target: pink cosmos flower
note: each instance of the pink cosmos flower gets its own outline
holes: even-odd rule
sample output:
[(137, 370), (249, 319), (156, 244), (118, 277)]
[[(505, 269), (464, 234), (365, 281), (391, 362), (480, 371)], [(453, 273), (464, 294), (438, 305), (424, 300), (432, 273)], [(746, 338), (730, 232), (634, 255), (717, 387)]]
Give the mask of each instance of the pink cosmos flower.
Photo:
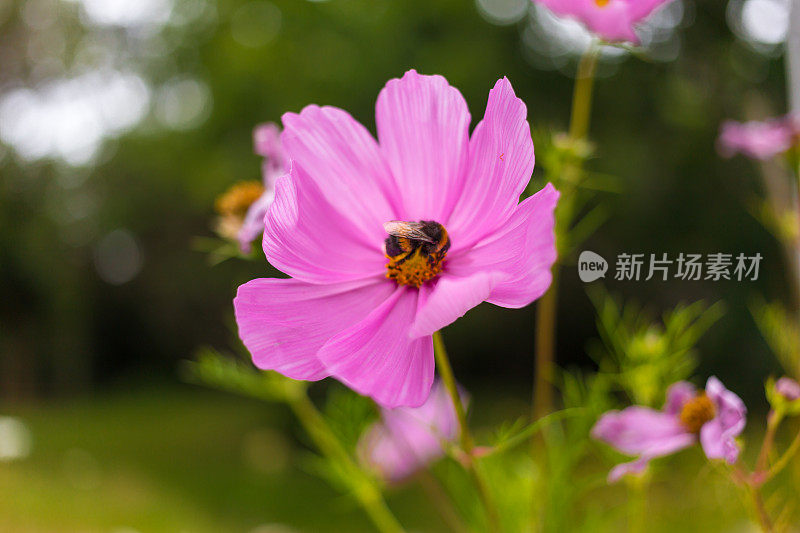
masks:
[(609, 482), (614, 482), (629, 473), (640, 473), (645, 469), (651, 459), (671, 454), (694, 444), (699, 440), (707, 457), (711, 459), (722, 458), (733, 464), (737, 461), (739, 450), (734, 438), (744, 430), (746, 409), (742, 401), (738, 396), (726, 389), (716, 377), (710, 377), (703, 392), (698, 393), (689, 382), (677, 382), (668, 389), (666, 403), (662, 411), (634, 405), (621, 411), (611, 411), (602, 416), (592, 430), (592, 436), (609, 444), (621, 452), (638, 457), (635, 461), (618, 465), (608, 475)]
[(292, 279), (256, 279), (240, 287), (234, 302), (239, 334), (258, 368), (276, 370), (292, 379), (317, 380), (331, 376), (386, 407), (419, 406), (428, 398), (434, 375), (432, 335), (483, 301), (510, 308), (524, 307), (544, 293), (551, 283), (550, 269), (556, 257), (553, 212), (559, 195), (550, 184), (525, 201), (517, 203), (533, 172), (534, 152), (525, 106), (504, 77), (491, 89), (484, 118), (469, 136), (470, 115), (462, 95), (441, 76), (423, 76), (412, 70), (401, 79), (390, 80), (379, 96), (376, 109), (378, 141), (345, 111), (332, 107), (307, 106), (300, 114), (285, 113), (281, 141), (291, 163), (290, 173), (277, 179), (275, 199), (266, 217), (263, 246), (269, 262)]
[(745, 123), (726, 121), (722, 124), (718, 144), (718, 150), (724, 157), (731, 157), (738, 153), (754, 159), (767, 160), (788, 150), (795, 145), (800, 135), (800, 120), (790, 115), (760, 122), (753, 121)]
[(254, 146), (255, 152), (265, 158), (262, 164), (262, 176), (264, 191), (260, 198), (250, 206), (237, 236), (242, 252), (249, 253), (253, 241), (262, 234), (264, 227), (264, 218), (274, 198), (276, 180), (288, 171), (287, 160), (280, 139), (280, 129), (275, 123), (265, 123), (256, 127), (254, 131)]
[(532, 0), (542, 4), (558, 15), (576, 19), (605, 41), (612, 42), (630, 42), (638, 44), (639, 40), (635, 32), (635, 25), (645, 19), (658, 8), (672, 0)]
[[(443, 443), (454, 442), (458, 436), (458, 422), (454, 407), (446, 389), (438, 380), (433, 386), (430, 396), (422, 406), (414, 408), (403, 407), (392, 409), (381, 409), (381, 421), (370, 427), (359, 442), (359, 451), (365, 462), (377, 469), (388, 480), (394, 482), (401, 481), (444, 455)], [(467, 395), (462, 394), (462, 403)]]

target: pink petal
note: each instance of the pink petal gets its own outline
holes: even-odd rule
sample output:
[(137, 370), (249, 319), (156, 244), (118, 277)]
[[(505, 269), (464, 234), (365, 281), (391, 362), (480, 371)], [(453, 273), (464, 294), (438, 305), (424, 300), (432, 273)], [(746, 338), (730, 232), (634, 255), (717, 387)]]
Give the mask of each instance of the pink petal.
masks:
[(780, 378), (779, 378), (775, 384), (775, 391), (785, 399), (791, 402), (800, 399), (800, 383), (791, 378), (785, 376)]
[(417, 311), (419, 291), (404, 287), (397, 287), (394, 294), (362, 320), (328, 341), (318, 354), (320, 360), (332, 375), (360, 394), (370, 396), (383, 407), (419, 406), (427, 399), (433, 381), (434, 363), (432, 339), (428, 337), (412, 339), (408, 333)]
[(445, 265), (446, 272), (463, 277), (468, 277), (479, 272), (490, 272), (500, 273), (505, 276), (494, 287), (487, 301), (500, 306), (512, 308), (524, 307), (543, 294), (549, 286), (552, 278), (550, 270), (556, 258), (554, 227), (554, 209), (560, 194), (549, 184), (541, 190), (518, 205), (512, 216), (503, 228), (468, 251), (448, 255)]
[(417, 314), (413, 325), (410, 331), (410, 335), (415, 338), (430, 335), (450, 324), (474, 307), (487, 299), (498, 282), (503, 276), (497, 273), (489, 272), (478, 272), (468, 277), (460, 277), (452, 275), (444, 275), (438, 281)]
[(640, 455), (652, 458), (670, 454), (689, 446), (695, 441), (695, 437), (684, 429), (678, 417), (648, 408), (637, 406), (633, 406), (620, 411), (611, 411), (603, 415), (598, 421), (592, 430), (593, 438), (604, 441), (621, 452), (630, 455)]
[(443, 455), (442, 443), (456, 440), (458, 433), (458, 424), (454, 408), (447, 391), (441, 382), (437, 381), (424, 405), (414, 408), (382, 409), (383, 422), (372, 428), (363, 442), (369, 461), (377, 466), (385, 476), (392, 480), (399, 481)]
[(624, 0), (628, 5), (628, 10), (631, 18), (634, 22), (638, 22), (648, 17), (661, 7), (669, 3), (674, 0)]
[(734, 121), (726, 121), (722, 124), (718, 142), (718, 151), (725, 157), (731, 157), (737, 153), (741, 153), (746, 156), (754, 159), (763, 160), (770, 159), (790, 149), (796, 143), (796, 126), (793, 119), (788, 116), (760, 122), (739, 123)]
[(508, 78), (501, 78), (490, 92), (484, 118), (475, 128), (469, 143), (469, 162), (462, 194), (446, 226), (453, 239), (454, 251), (463, 248), (467, 248), (505, 223), (516, 207), (533, 171), (535, 161), (534, 148), (528, 123), (526, 106), (515, 94)]
[(247, 212), (243, 223), (237, 235), (241, 250), (246, 253), (250, 252), (252, 242), (262, 234), (264, 230), (264, 218), (272, 203), (275, 195), (274, 189), (270, 188), (264, 192), (260, 198), (250, 206)]
[(304, 108), (300, 114), (288, 113), (283, 115), (284, 130), (281, 139), (288, 156), (305, 171), (331, 206), (348, 219), (366, 236), (372, 240), (386, 238), (382, 223), (397, 218), (398, 213), (394, 205), (399, 193), (374, 139), (367, 130), (346, 112), (334, 107), (320, 107), (311, 105)]
[[(638, 44), (638, 39), (634, 30), (634, 25), (649, 15), (655, 8), (670, 0), (611, 0), (605, 5), (601, 6), (594, 0), (535, 0), (547, 7), (556, 14), (577, 20), (584, 24), (590, 30), (603, 39), (610, 42), (627, 41)], [(637, 1), (640, 5), (634, 5)]]
[(293, 379), (318, 380), (329, 375), (317, 358), (317, 352), (331, 337), (364, 318), (390, 296), (395, 289), (393, 285), (387, 281), (348, 283), (329, 285), (316, 285), (290, 279), (255, 279), (239, 287), (234, 303), (235, 313), (241, 339), (253, 357), (254, 364), (264, 370), (275, 370)]
[(460, 192), (468, 154), (468, 130), (470, 119), (466, 103), (458, 90), (454, 88), (441, 76), (424, 76), (411, 69), (400, 79), (390, 80), (379, 95), (376, 108), (376, 122), (381, 151), (389, 165), (403, 199), (403, 220), (433, 220), (443, 223), (447, 220)]
[(263, 244), (265, 254), (271, 264), (292, 277), (312, 283), (331, 283), (361, 279), (372, 276), (381, 277), (385, 274), (385, 258), (382, 251), (382, 239), (376, 239), (371, 242), (353, 223), (330, 205), (326, 200), (315, 183), (301, 167), (293, 165), (289, 175), (280, 178), (276, 185), (276, 195), (265, 221)]
[(716, 377), (712, 376), (708, 380), (706, 386), (706, 393), (716, 407), (716, 414), (713, 420), (703, 425), (700, 434), (700, 440), (704, 451), (709, 458), (724, 458), (730, 463), (735, 463), (738, 457), (739, 450), (735, 439), (744, 429), (746, 422), (746, 407), (740, 398), (735, 394), (727, 389)]
[(673, 415), (679, 415), (681, 412), (685, 403), (696, 396), (696, 388), (691, 383), (684, 381), (680, 381), (671, 385), (667, 391), (666, 396), (666, 402), (664, 408), (665, 413)]
[(273, 167), (285, 170), (288, 166), (288, 160), (282, 145), (280, 136), (281, 134), (280, 128), (275, 123), (266, 123), (258, 125), (253, 132), (254, 151), (259, 155), (267, 159), (267, 162)]
[[(425, 433), (432, 434), (436, 440), (436, 447), (440, 448), (439, 441), (453, 441), (458, 435), (459, 429), (457, 416), (448, 391), (442, 382), (438, 379), (434, 384), (426, 401), (422, 406), (413, 408), (382, 409), (382, 415), (385, 423), (395, 434), (408, 436), (422, 429)], [(459, 387), (459, 392), (462, 404), (466, 406), (469, 404), (469, 395)]]
[(374, 423), (360, 440), (358, 445), (359, 453), (368, 464), (376, 468), (384, 478), (395, 483), (399, 482), (410, 476), (423, 466), (418, 457), (409, 451), (404, 442), (394, 439), (392, 434), (383, 423)]
[(617, 482), (626, 475), (633, 474), (637, 475), (643, 473), (649, 464), (652, 458), (643, 456), (631, 462), (623, 463), (617, 465), (608, 473), (607, 481), (609, 484)]

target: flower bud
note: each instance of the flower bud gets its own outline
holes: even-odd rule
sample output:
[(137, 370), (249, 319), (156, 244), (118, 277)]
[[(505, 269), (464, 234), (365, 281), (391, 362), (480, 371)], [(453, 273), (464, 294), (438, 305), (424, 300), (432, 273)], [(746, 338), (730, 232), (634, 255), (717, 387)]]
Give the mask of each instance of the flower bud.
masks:
[(794, 401), (800, 399), (800, 384), (796, 381), (788, 377), (780, 377), (775, 384), (775, 391), (787, 401)]
[(800, 414), (800, 384), (794, 379), (787, 377), (782, 377), (775, 382), (771, 377), (767, 383), (767, 397), (773, 410), (784, 415), (796, 415)]

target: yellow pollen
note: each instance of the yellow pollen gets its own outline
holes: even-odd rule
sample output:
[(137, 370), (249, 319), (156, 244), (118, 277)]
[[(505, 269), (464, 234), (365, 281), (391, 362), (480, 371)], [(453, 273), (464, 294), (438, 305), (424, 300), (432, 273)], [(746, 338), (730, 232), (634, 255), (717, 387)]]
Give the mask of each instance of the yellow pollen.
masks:
[(689, 431), (693, 433), (698, 433), (704, 424), (713, 419), (715, 415), (715, 406), (704, 392), (694, 398), (686, 402), (683, 407), (680, 414), (680, 420), (683, 426)]
[(263, 194), (264, 190), (262, 183), (255, 181), (242, 181), (233, 185), (224, 193), (215, 199), (215, 208), (218, 213), (223, 216), (231, 216), (244, 218), (249, 207)]
[(390, 260), (387, 264), (387, 271), (386, 278), (393, 279), (400, 285), (409, 285), (419, 288), (422, 284), (438, 275), (441, 271), (444, 258), (437, 261), (433, 256), (426, 256), (419, 248), (407, 254), (394, 257), (385, 256)]
[(602, 8), (603, 7), (607, 6), (609, 4), (610, 0), (594, 0), (597, 6)]

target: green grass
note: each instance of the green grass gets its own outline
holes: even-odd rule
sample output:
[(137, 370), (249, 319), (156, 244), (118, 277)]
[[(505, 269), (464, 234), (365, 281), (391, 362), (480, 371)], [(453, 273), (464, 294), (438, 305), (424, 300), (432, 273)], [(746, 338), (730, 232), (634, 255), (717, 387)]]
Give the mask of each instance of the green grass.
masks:
[[(29, 458), (0, 464), (0, 532), (110, 532), (127, 528), (143, 532), (248, 532), (263, 524), (281, 524), (302, 531), (371, 531), (370, 525), (349, 499), (334, 491), (318, 478), (303, 471), (308, 452), (304, 445), (304, 437), (282, 407), (188, 387), (140, 389), (78, 400), (25, 407), (5, 406), (0, 413), (19, 417), (33, 433), (33, 447)], [(409, 494), (399, 494), (397, 506), (410, 509), (417, 507)], [(415, 522), (431, 518), (425, 512)]]

